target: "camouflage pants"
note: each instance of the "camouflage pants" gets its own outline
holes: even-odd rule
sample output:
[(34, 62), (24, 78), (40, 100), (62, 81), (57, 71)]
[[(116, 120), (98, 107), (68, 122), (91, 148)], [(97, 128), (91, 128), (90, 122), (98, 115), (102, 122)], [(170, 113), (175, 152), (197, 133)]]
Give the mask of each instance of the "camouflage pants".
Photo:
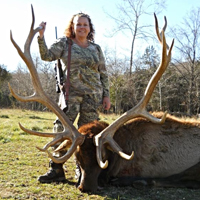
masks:
[[(72, 91), (70, 91), (70, 94), (68, 104), (68, 108), (66, 112), (66, 115), (73, 124), (79, 113), (78, 123), (77, 121), (78, 128), (79, 127), (92, 121), (97, 120), (98, 120), (99, 115), (98, 113), (98, 109), (102, 103), (102, 94), (88, 94), (82, 95), (84, 94), (79, 95)], [(54, 123), (53, 133), (54, 132), (61, 132), (63, 129), (63, 127), (58, 118)], [(63, 155), (67, 152), (60, 152), (60, 154), (56, 156), (61, 156)], [(56, 148), (59, 144), (53, 147)]]

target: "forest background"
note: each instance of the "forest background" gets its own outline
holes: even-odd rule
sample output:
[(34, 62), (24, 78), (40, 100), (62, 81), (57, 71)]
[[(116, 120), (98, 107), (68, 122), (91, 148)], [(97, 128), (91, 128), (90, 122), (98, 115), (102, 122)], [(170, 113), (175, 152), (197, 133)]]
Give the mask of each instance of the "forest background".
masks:
[[(149, 80), (159, 65), (161, 56), (161, 48), (157, 41), (153, 23), (149, 24), (143, 23), (142, 17), (146, 15), (153, 18), (153, 12), (161, 17), (166, 7), (166, 1), (123, 0), (122, 0), (115, 6), (118, 11), (117, 15), (110, 13), (105, 10), (105, 14), (116, 24), (105, 33), (108, 38), (113, 38), (120, 34), (124, 36), (128, 35), (129, 43), (126, 45), (131, 47), (126, 49), (126, 53), (122, 52), (115, 46), (114, 48), (106, 45), (102, 46), (104, 52), (110, 83), (110, 95), (112, 106), (109, 112), (112, 113), (120, 114), (135, 106), (142, 97)], [(194, 6), (184, 16), (181, 24), (171, 26), (169, 21), (166, 34), (168, 45), (172, 42), (167, 38), (175, 38), (175, 45), (171, 62), (163, 76), (160, 80), (156, 88), (148, 105), (148, 111), (166, 111), (178, 115), (198, 116), (200, 111), (200, 25), (200, 7)], [(8, 82), (12, 85), (13, 89), (19, 94), (23, 96), (28, 96), (33, 93), (32, 84), (29, 73), (24, 63), (19, 63), (14, 71), (7, 70), (7, 64), (4, 63), (0, 65), (0, 108), (18, 108), (36, 110), (47, 110), (44, 106), (36, 102), (22, 103), (12, 97), (8, 88)], [(45, 62), (41, 60), (39, 54), (33, 52), (32, 56), (36, 66), (44, 89), (49, 96), (57, 102), (58, 96), (55, 90), (55, 72), (54, 70), (55, 62)], [(137, 49), (137, 42), (141, 40), (143, 44), (147, 44), (145, 48)], [(159, 17), (160, 29), (164, 23), (163, 18)]]

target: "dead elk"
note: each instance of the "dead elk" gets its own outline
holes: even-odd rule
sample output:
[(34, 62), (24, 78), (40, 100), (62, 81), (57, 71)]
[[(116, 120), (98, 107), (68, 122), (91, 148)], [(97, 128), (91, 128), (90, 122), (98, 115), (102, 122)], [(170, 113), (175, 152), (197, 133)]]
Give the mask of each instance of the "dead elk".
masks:
[[(134, 183), (143, 183), (149, 185), (167, 187), (191, 187), (200, 188), (199, 180), (200, 164), (200, 136), (199, 123), (194, 124), (185, 122), (168, 117), (166, 121), (166, 113), (162, 114), (162, 118), (152, 115), (146, 111), (146, 107), (158, 82), (168, 65), (171, 59), (171, 53), (173, 46), (173, 40), (170, 48), (166, 43), (164, 31), (166, 27), (166, 23), (160, 35), (158, 28), (158, 23), (155, 15), (155, 24), (157, 37), (162, 47), (162, 58), (159, 66), (149, 82), (141, 100), (137, 105), (125, 113), (112, 123), (108, 125), (102, 122), (94, 122), (86, 125), (77, 130), (70, 121), (64, 112), (58, 106), (44, 91), (41, 84), (30, 53), (30, 46), (34, 36), (38, 32), (41, 27), (34, 28), (34, 23), (35, 19), (32, 7), (32, 23), (30, 31), (24, 47), (24, 53), (16, 43), (11, 35), (11, 40), (21, 57), (25, 62), (30, 72), (35, 92), (30, 97), (24, 97), (17, 95), (10, 86), (11, 92), (15, 98), (21, 101), (36, 101), (43, 104), (55, 113), (62, 123), (64, 128), (63, 132), (57, 133), (42, 133), (26, 129), (21, 125), (22, 130), (34, 135), (45, 137), (53, 137), (52, 141), (48, 143), (42, 148), (37, 147), (42, 151), (47, 152), (49, 156), (54, 162), (61, 163), (66, 162), (74, 153), (80, 165), (82, 174), (79, 184), (80, 191), (95, 191), (100, 183), (106, 182), (112, 179), (113, 184), (121, 184), (128, 185)], [(47, 149), (59, 142), (65, 142), (55, 151), (58, 151), (68, 145), (70, 147), (67, 153), (63, 156), (59, 158), (55, 158)], [(112, 178), (118, 178), (114, 182)]]
[(79, 189), (83, 191), (88, 191), (95, 190), (98, 185), (102, 186), (108, 183), (119, 186), (133, 185), (136, 187), (146, 186), (155, 187), (177, 187), (200, 188), (200, 122), (191, 122), (168, 115), (164, 124), (155, 124), (150, 121), (143, 118), (137, 118), (128, 122), (119, 128), (114, 135), (114, 139), (124, 151), (125, 153), (129, 154), (133, 151), (135, 152), (134, 159), (128, 161), (122, 158), (116, 153), (112, 151), (108, 148), (104, 148), (103, 156), (104, 160), (108, 160), (109, 166), (105, 169), (100, 168), (95, 158), (96, 154), (95, 146), (93, 143), (93, 138), (102, 130), (109, 126), (102, 122), (94, 122), (81, 127), (78, 131), (87, 136), (86, 137), (85, 141), (75, 153), (75, 155), (81, 167), (82, 176), (79, 183)]

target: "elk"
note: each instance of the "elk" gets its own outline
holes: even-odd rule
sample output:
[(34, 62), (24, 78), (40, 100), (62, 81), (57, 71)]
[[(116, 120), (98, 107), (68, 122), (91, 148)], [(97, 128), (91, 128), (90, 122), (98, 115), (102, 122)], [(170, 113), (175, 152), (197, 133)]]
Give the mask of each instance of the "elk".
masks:
[[(26, 64), (30, 72), (35, 92), (32, 96), (27, 97), (23, 97), (16, 94), (9, 85), (12, 95), (17, 99), (24, 102), (31, 101), (36, 101), (42, 103), (56, 114), (62, 123), (64, 128), (63, 132), (55, 133), (42, 133), (26, 129), (20, 124), (20, 128), (27, 133), (44, 137), (52, 137), (53, 139), (42, 148), (36, 147), (40, 150), (46, 152), (53, 161), (57, 163), (61, 163), (66, 162), (74, 153), (80, 166), (82, 175), (78, 183), (78, 188), (84, 192), (97, 190), (98, 186), (109, 182), (115, 185), (147, 185), (158, 187), (187, 187), (200, 188), (200, 131), (198, 122), (193, 123), (184, 121), (173, 117), (164, 112), (160, 115), (147, 112), (146, 107), (157, 84), (168, 65), (171, 59), (171, 53), (174, 43), (174, 39), (170, 47), (167, 46), (164, 32), (166, 28), (167, 24), (166, 18), (161, 34), (159, 33), (157, 17), (154, 14), (156, 33), (159, 41), (162, 47), (162, 56), (161, 63), (149, 82), (142, 99), (137, 105), (122, 115), (110, 125), (104, 122), (96, 121), (84, 125), (77, 130), (72, 124), (64, 112), (59, 107), (43, 90), (35, 67), (30, 54), (30, 47), (33, 37), (42, 27), (34, 28), (35, 16), (31, 5), (32, 11), (32, 23), (30, 31), (24, 47), (24, 54), (14, 40), (11, 33), (11, 41)], [(56, 158), (48, 151), (49, 147), (59, 142), (63, 143), (54, 151), (59, 151), (65, 148), (69, 147), (68, 152), (60, 158)]]

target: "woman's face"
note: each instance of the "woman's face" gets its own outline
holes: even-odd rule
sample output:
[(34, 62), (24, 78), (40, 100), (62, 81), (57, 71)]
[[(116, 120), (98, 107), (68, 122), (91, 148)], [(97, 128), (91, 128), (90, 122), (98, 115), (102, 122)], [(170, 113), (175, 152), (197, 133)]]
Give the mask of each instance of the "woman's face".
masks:
[(87, 39), (87, 37), (90, 31), (90, 27), (88, 18), (84, 17), (77, 17), (79, 16), (75, 17), (73, 21), (74, 25), (73, 30), (75, 34), (75, 36), (76, 38)]

